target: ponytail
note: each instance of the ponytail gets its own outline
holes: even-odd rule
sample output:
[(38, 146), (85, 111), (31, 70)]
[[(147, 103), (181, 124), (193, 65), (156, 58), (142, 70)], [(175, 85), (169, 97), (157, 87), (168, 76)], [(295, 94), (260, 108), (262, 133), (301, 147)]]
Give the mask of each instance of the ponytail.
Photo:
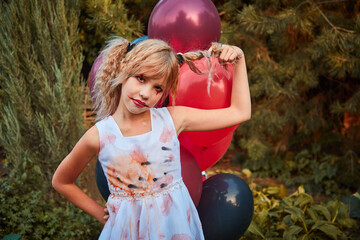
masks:
[(196, 66), (193, 62), (194, 61), (204, 58), (206, 59), (208, 66), (208, 80), (207, 91), (209, 95), (210, 93), (210, 85), (213, 80), (212, 75), (213, 65), (210, 59), (210, 57), (214, 57), (215, 58), (220, 56), (222, 48), (222, 44), (221, 43), (213, 42), (210, 48), (210, 52), (208, 51), (199, 51), (183, 53), (179, 53), (177, 54), (179, 62), (180, 65), (184, 63), (186, 63), (192, 71), (198, 74), (204, 74), (204, 72), (201, 72)]
[(96, 75), (94, 90), (95, 102), (94, 107), (97, 112), (97, 118), (102, 118), (110, 115), (114, 113), (117, 107), (120, 98), (120, 94), (121, 86), (122, 81), (117, 81), (117, 77), (120, 73), (123, 67), (121, 63), (124, 58), (126, 53), (128, 50), (129, 43), (126, 39), (120, 38), (115, 38), (117, 39), (110, 40), (105, 48), (102, 52), (103, 60)]

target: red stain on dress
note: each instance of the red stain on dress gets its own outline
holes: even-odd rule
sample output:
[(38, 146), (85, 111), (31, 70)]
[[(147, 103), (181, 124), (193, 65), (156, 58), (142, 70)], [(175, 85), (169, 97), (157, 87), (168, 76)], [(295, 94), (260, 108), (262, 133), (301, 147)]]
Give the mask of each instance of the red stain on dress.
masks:
[(173, 182), (174, 177), (172, 175), (168, 174), (167, 175), (163, 177), (156, 181), (154, 189), (158, 190), (169, 185)]
[(162, 213), (164, 216), (168, 216), (170, 212), (173, 202), (173, 200), (170, 194), (168, 193), (164, 196), (163, 203), (161, 205), (161, 209)]
[(126, 229), (122, 232), (121, 237), (121, 239), (128, 239), (129, 235), (128, 230)]
[(140, 164), (143, 163), (147, 162), (147, 158), (145, 156), (143, 152), (139, 146), (135, 146), (134, 150), (129, 154), (129, 155), (133, 162), (134, 161), (135, 161)]
[(191, 221), (191, 218), (190, 209), (189, 207), (186, 213), (187, 213), (187, 221), (190, 227), (191, 223), (190, 225)]
[(100, 142), (100, 151), (99, 149), (100, 153), (104, 148), (105, 146), (109, 144), (113, 144), (114, 143), (116, 139), (116, 135), (112, 134), (107, 134), (109, 135), (105, 135), (104, 138), (103, 136)]
[(149, 192), (154, 185), (155, 184), (153, 180), (155, 178), (155, 174), (147, 158), (139, 146), (135, 146), (134, 150), (128, 155), (120, 155), (113, 161), (114, 165), (108, 165), (106, 173), (108, 177), (109, 184), (116, 190), (122, 190), (131, 195), (135, 194), (138, 192)]
[(112, 134), (111, 134), (107, 136), (106, 135), (106, 140), (108, 144), (113, 144), (114, 143), (116, 139), (116, 135)]
[(186, 234), (174, 234), (171, 239), (172, 240), (192, 240), (194, 239), (190, 236)]
[(164, 128), (160, 136), (160, 142), (165, 143), (171, 141), (173, 136), (174, 136), (174, 132), (173, 129), (170, 129)]

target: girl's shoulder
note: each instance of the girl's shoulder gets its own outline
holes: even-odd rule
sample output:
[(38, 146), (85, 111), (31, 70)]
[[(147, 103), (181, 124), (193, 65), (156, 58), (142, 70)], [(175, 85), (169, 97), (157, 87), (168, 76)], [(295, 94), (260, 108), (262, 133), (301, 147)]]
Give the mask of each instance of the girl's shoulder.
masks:
[(80, 145), (81, 145), (90, 151), (97, 152), (99, 151), (99, 135), (98, 130), (96, 126), (92, 126), (91, 128), (86, 131), (79, 141)]

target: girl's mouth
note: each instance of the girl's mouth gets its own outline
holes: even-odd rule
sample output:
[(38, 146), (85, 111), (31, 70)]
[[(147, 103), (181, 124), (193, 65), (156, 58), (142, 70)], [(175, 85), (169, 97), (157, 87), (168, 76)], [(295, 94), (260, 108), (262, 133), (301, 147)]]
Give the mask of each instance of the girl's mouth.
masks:
[(139, 100), (135, 99), (134, 99), (130, 97), (130, 98), (136, 106), (143, 108), (144, 107), (148, 107), (145, 103)]

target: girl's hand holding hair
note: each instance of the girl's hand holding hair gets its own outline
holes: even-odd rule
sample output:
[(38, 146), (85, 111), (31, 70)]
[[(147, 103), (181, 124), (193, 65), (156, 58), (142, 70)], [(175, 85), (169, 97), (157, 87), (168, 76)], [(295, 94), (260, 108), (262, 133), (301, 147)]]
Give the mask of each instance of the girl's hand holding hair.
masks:
[(219, 61), (221, 64), (232, 63), (236, 63), (236, 61), (243, 57), (244, 57), (244, 55), (243, 51), (239, 47), (230, 45), (220, 44), (222, 43), (216, 43), (219, 44), (221, 49), (217, 52), (217, 51), (214, 52), (213, 46), (210, 47), (208, 51), (209, 55), (215, 55), (215, 57), (218, 57)]

